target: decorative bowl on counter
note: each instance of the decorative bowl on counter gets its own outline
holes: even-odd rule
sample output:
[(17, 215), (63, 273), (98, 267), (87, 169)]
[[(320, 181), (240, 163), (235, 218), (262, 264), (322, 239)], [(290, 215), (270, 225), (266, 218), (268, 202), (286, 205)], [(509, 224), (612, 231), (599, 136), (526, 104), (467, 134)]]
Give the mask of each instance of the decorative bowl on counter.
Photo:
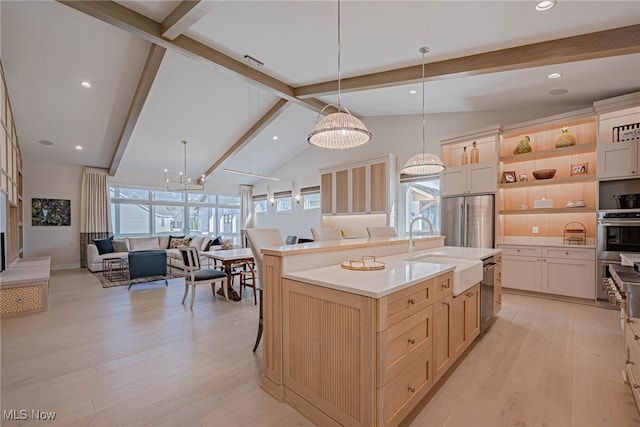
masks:
[(553, 178), (556, 172), (556, 169), (543, 169), (541, 170), (533, 171), (532, 173), (534, 177), (538, 180), (548, 179)]

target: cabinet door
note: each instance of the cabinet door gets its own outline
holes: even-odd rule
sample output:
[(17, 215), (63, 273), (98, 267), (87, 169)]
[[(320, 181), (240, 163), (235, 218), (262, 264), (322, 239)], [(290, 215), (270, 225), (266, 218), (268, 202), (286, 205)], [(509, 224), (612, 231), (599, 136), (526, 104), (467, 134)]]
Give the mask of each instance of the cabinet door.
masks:
[(517, 289), (541, 292), (541, 259), (538, 257), (526, 257), (503, 255), (502, 260), (502, 287)]
[(335, 172), (335, 194), (336, 206), (335, 210), (336, 214), (344, 214), (349, 212), (349, 170), (341, 170)]
[(461, 195), (466, 193), (467, 185), (467, 166), (461, 166), (459, 167), (455, 167), (447, 168), (441, 175), (441, 196)]
[(497, 178), (496, 165), (493, 163), (478, 163), (480, 164), (469, 165), (467, 172), (467, 193), (484, 193), (497, 191)]
[(597, 148), (597, 178), (617, 178), (635, 176), (638, 174), (638, 146), (636, 142), (626, 142), (622, 143), (608, 144)]
[(370, 194), (369, 192), (370, 207), (369, 211), (373, 213), (386, 213), (388, 205), (388, 190), (387, 163), (383, 162), (370, 165)]
[(453, 362), (453, 351), (450, 336), (452, 295), (435, 302), (434, 308), (434, 377), (436, 381), (446, 372)]
[(330, 172), (321, 174), (321, 214), (330, 214), (334, 213), (333, 208), (333, 173)]
[(591, 299), (595, 299), (595, 261), (576, 259), (561, 259), (543, 258), (542, 265), (542, 272), (543, 282), (542, 291), (549, 293)]
[(465, 310), (466, 300), (467, 299), (464, 293), (453, 298), (451, 306), (451, 311), (450, 340), (454, 361), (458, 358), (467, 347), (466, 332)]
[(351, 200), (352, 206), (351, 211), (354, 213), (363, 213), (367, 212), (366, 201), (366, 166), (352, 167), (351, 174), (352, 178), (351, 187)]
[(469, 344), (479, 335), (480, 327), (480, 286), (478, 284), (465, 292), (465, 326), (466, 340)]
[(501, 309), (502, 282), (502, 264), (498, 263), (494, 268), (494, 315), (496, 315)]

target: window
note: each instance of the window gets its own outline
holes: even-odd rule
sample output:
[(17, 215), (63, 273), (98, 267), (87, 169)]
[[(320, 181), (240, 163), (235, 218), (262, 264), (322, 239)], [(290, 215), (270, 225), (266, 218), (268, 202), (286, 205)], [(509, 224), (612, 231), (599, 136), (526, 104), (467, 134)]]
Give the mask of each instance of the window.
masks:
[[(421, 216), (428, 218), (434, 226), (433, 235), (440, 235), (440, 198), (439, 177), (425, 179), (412, 179), (407, 182), (404, 180), (406, 191), (406, 232), (409, 233), (409, 227), (412, 219)], [(423, 221), (418, 221), (413, 226), (414, 234), (428, 233), (428, 225)]]
[(221, 235), (238, 243), (240, 236), (240, 220), (239, 196), (220, 195), (136, 189), (114, 186), (110, 186), (111, 212), (115, 236), (120, 237), (126, 237), (175, 234), (192, 234), (216, 236)]
[(261, 195), (254, 195), (252, 198), (254, 213), (258, 214), (267, 213), (268, 211), (267, 200), (267, 196), (268, 195), (265, 194)]
[(292, 193), (289, 189), (289, 191), (274, 192), (274, 200), (276, 208), (276, 212), (292, 212)]
[(319, 185), (314, 187), (308, 187), (300, 189), (300, 195), (302, 199), (303, 210), (320, 210), (320, 189)]

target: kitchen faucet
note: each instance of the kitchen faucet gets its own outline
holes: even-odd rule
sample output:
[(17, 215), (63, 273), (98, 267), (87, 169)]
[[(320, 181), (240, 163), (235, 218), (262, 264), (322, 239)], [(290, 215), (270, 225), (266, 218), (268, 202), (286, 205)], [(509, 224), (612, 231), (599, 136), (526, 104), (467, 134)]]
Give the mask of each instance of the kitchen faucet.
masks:
[(428, 224), (429, 228), (429, 235), (433, 237), (433, 225), (430, 220), (426, 217), (422, 216), (419, 216), (411, 220), (409, 228), (409, 254), (413, 253), (414, 246), (413, 239), (413, 225), (416, 221), (421, 220), (423, 220)]

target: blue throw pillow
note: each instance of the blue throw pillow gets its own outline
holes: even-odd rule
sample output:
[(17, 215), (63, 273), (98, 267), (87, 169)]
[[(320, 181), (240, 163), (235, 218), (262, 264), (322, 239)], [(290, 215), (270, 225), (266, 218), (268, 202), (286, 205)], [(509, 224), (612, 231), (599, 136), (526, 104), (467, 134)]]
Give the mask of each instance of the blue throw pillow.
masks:
[(213, 241), (210, 246), (218, 246), (222, 245), (223, 241), (221, 236), (217, 236)]
[(108, 253), (112, 253), (114, 252), (113, 241), (113, 236), (110, 237), (106, 239), (101, 239), (93, 240), (93, 242), (96, 246), (99, 254), (100, 255)]

